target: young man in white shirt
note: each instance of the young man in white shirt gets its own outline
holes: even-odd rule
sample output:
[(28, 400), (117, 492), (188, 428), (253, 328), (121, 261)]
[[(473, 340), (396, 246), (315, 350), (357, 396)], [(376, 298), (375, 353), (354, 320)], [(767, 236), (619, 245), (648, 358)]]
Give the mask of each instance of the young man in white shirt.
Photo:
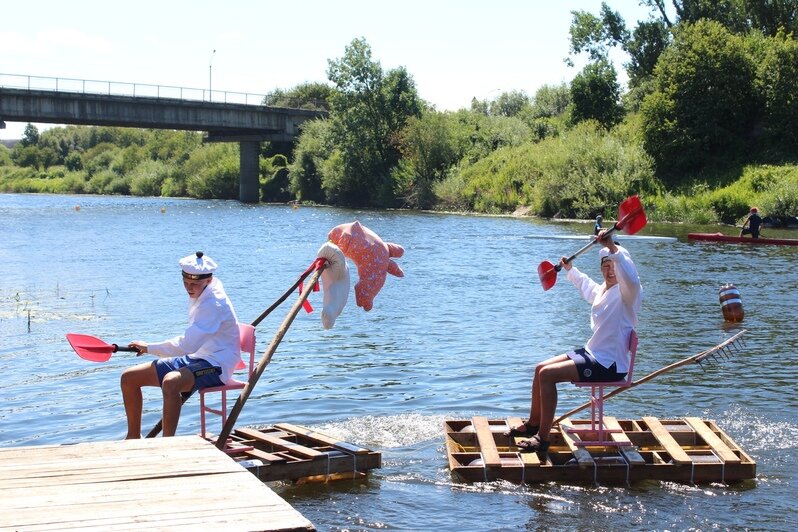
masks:
[(222, 385), (230, 381), (236, 367), (241, 360), (238, 321), (233, 307), (220, 281), (212, 276), (218, 265), (200, 251), (179, 260), (184, 286), (189, 297), (189, 324), (184, 334), (159, 343), (131, 342), (129, 346), (137, 349), (139, 355), (151, 353), (159, 357), (156, 361), (142, 363), (125, 370), (121, 377), (121, 387), (128, 427), (127, 439), (141, 438), (141, 420), (143, 403), (142, 386), (160, 387), (163, 395), (163, 437), (175, 436), (184, 396), (202, 388)]

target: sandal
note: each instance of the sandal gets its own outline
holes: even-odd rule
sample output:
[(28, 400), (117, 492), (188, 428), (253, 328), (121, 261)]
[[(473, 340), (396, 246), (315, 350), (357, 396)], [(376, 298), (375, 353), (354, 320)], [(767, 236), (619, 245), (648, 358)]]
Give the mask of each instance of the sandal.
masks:
[(549, 448), (550, 442), (541, 440), (537, 434), (528, 439), (518, 442), (517, 445), (522, 453), (536, 452), (540, 455), (545, 454)]
[(525, 422), (518, 427), (511, 427), (510, 430), (503, 433), (504, 436), (513, 438), (516, 437), (530, 437), (538, 433), (539, 427), (537, 426), (531, 425), (527, 422)]

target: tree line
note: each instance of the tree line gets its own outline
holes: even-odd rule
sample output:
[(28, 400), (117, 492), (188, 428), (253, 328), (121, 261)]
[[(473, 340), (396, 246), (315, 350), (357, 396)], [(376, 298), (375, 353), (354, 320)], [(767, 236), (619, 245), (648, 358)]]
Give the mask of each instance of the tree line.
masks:
[[(439, 111), (419, 97), (411, 74), (403, 67), (384, 71), (365, 39), (353, 39), (340, 58), (328, 60), (327, 82), (308, 83), (268, 94), (263, 104), (328, 110), (328, 118), (307, 122), (294, 146), (263, 145), (260, 172), (262, 202), (294, 201), (359, 207), (432, 209), (502, 213), (520, 209), (543, 216), (583, 217), (612, 214), (620, 200), (633, 192), (643, 195), (655, 220), (736, 223), (753, 203), (772, 216), (798, 215), (798, 101), (793, 92), (798, 83), (798, 0), (759, 2), (752, 0), (642, 0), (651, 10), (650, 17), (632, 28), (605, 2), (598, 13), (572, 11), (569, 61), (584, 53), (590, 60), (569, 84), (543, 85), (531, 96), (520, 90), (506, 91), (491, 100), (473, 99), (469, 109)], [(85, 127), (54, 128), (40, 134), (30, 125), (20, 143), (11, 150), (0, 147), (0, 188), (4, 190), (237, 198), (238, 148), (236, 144), (203, 144), (200, 133)], [(617, 46), (627, 53), (628, 90), (623, 92), (608, 52)]]

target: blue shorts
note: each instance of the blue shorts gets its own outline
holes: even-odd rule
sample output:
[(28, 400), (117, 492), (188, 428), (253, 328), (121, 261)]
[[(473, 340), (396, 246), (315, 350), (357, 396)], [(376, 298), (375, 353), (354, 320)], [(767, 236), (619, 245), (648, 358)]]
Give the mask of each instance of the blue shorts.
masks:
[(579, 382), (610, 382), (619, 381), (625, 378), (627, 374), (626, 372), (618, 373), (615, 362), (608, 369), (598, 362), (593, 355), (588, 352), (585, 348), (580, 348), (566, 354), (568, 357), (575, 362), (579, 375)]
[(214, 366), (204, 359), (194, 358), (187, 355), (182, 357), (160, 358), (153, 361), (157, 374), (159, 383), (162, 385), (163, 380), (167, 373), (179, 370), (184, 367), (188, 368), (195, 375), (195, 380), (194, 387), (188, 392), (183, 392), (184, 397), (188, 397), (199, 389), (224, 385), (219, 376), (222, 371), (220, 367)]

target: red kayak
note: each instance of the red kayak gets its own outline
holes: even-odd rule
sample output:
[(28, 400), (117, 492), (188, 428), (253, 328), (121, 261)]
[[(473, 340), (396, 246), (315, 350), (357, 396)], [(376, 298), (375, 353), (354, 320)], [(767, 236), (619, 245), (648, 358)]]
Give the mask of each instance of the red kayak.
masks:
[(749, 236), (742, 237), (725, 235), (721, 233), (688, 233), (688, 240), (699, 241), (724, 242), (733, 243), (758, 244), (779, 245), (798, 245), (798, 239), (790, 239), (758, 238), (754, 239)]

